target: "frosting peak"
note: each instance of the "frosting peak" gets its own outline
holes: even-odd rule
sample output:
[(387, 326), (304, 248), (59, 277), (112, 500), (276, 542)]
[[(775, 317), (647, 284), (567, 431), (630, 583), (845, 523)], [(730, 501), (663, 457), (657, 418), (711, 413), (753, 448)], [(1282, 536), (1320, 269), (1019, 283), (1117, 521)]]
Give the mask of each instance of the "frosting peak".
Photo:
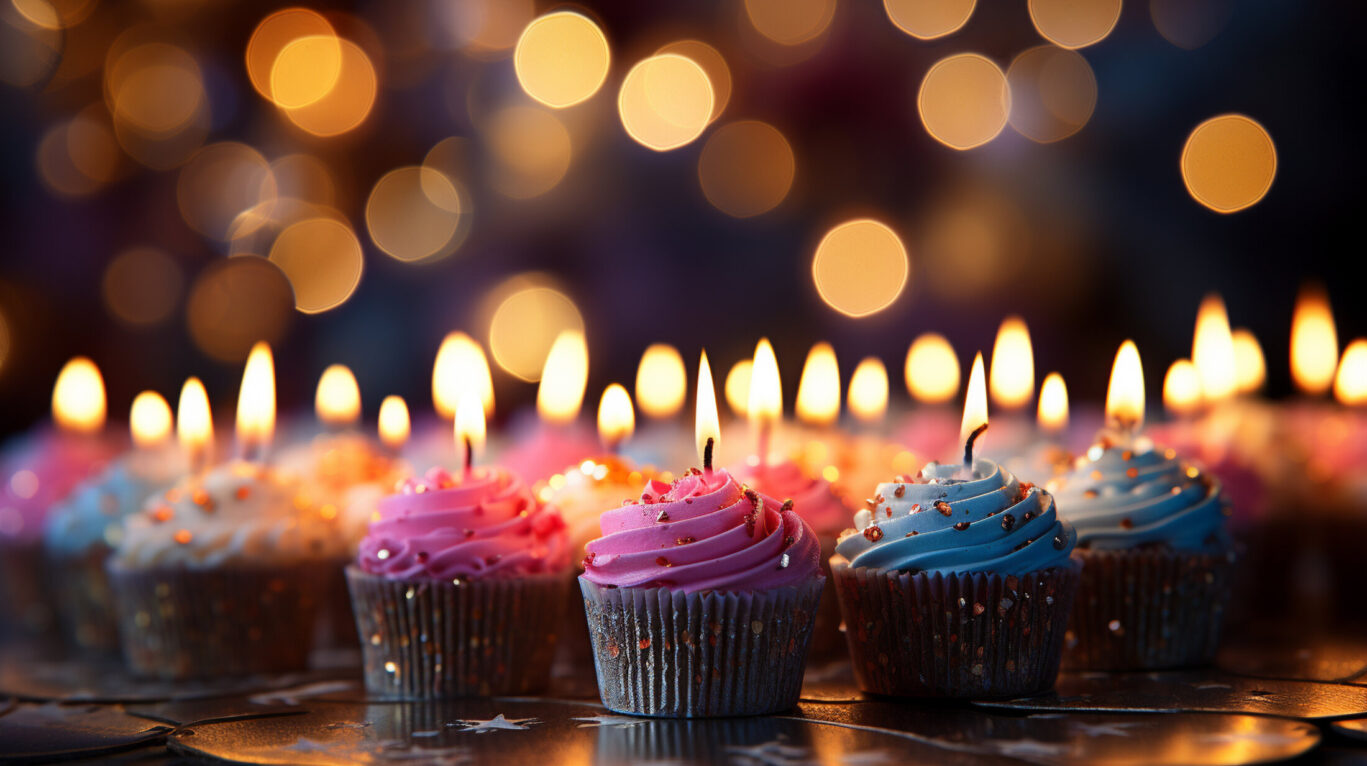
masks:
[(727, 470), (704, 474), (694, 469), (671, 483), (655, 480), (648, 482), (638, 501), (602, 513), (600, 524), (603, 537), (588, 543), (584, 577), (595, 584), (625, 587), (667, 587), (688, 592), (707, 590), (736, 591), (764, 590), (803, 583), (818, 575), (819, 544), (811, 528), (793, 511), (791, 503), (782, 504), (738, 483)]
[(1062, 565), (1067, 561), (1077, 539), (1072, 527), (1058, 518), (1051, 494), (1016, 477), (990, 460), (975, 461), (971, 475), (963, 476), (961, 466), (930, 463), (914, 478), (878, 484), (875, 496), (868, 501), (870, 507), (855, 514), (856, 528), (842, 534), (835, 550), (854, 566), (891, 570), (941, 573), (992, 572), (1005, 575), (1019, 575)]

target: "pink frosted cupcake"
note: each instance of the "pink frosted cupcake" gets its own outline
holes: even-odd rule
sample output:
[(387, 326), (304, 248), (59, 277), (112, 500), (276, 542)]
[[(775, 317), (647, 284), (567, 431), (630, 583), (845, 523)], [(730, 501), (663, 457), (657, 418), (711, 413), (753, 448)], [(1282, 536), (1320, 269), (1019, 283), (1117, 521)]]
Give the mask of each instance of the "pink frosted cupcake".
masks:
[(589, 543), (584, 574), (580, 578), (593, 645), (600, 693), (606, 706), (617, 713), (682, 718), (765, 714), (793, 707), (798, 698), (812, 626), (825, 578), (818, 567), (819, 545), (810, 526), (790, 508), (739, 484), (726, 470), (703, 473), (695, 469), (672, 483), (649, 481), (638, 501), (601, 514), (602, 537)]
[(538, 691), (546, 686), (555, 644), (555, 632), (564, 609), (569, 557), (564, 521), (552, 506), (539, 503), (518, 476), (503, 470), (480, 467), (457, 476), (435, 467), (420, 479), (405, 480), (396, 494), (382, 500), (368, 535), (361, 541), (357, 564), (346, 569), (362, 648), (367, 689), (373, 694), (408, 699), (523, 694)]

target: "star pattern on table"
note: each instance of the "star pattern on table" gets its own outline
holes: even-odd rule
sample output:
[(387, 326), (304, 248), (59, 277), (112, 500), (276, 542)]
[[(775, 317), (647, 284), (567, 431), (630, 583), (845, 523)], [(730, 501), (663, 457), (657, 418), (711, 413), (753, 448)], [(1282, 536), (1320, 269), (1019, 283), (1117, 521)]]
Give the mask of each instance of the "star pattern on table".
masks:
[(575, 717), (570, 720), (587, 722), (579, 724), (577, 728), (598, 728), (602, 727), (617, 728), (627, 727), (646, 723), (647, 719), (628, 716), (612, 715), (600, 715), (587, 717)]
[(900, 758), (895, 757), (885, 750), (871, 750), (869, 751), (859, 751), (839, 756), (841, 766), (879, 766), (883, 764), (888, 764), (901, 762)]
[(1110, 736), (1129, 737), (1128, 729), (1140, 725), (1138, 722), (1109, 722), (1094, 724), (1082, 722), (1075, 722), (1072, 727), (1073, 731), (1078, 734), (1091, 737)]
[(537, 718), (509, 719), (500, 713), (493, 718), (485, 720), (479, 719), (461, 720), (454, 723), (448, 723), (447, 727), (459, 727), (458, 732), (470, 732), (482, 734), (500, 730), (520, 731), (528, 729), (539, 722)]
[(732, 762), (744, 766), (804, 766), (813, 763), (810, 759), (810, 751), (806, 748), (785, 744), (775, 739), (761, 744), (750, 746), (726, 746), (726, 752), (731, 755)]

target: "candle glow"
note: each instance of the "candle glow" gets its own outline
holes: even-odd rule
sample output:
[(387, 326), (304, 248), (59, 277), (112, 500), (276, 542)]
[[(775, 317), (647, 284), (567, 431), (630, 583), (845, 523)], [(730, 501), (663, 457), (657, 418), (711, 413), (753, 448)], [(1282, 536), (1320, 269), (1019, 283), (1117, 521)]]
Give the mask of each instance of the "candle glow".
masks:
[(130, 410), (130, 429), (133, 442), (139, 448), (148, 449), (163, 445), (168, 439), (172, 429), (172, 414), (168, 403), (159, 393), (152, 391), (143, 391), (135, 397)]
[(1190, 360), (1180, 359), (1173, 362), (1166, 373), (1163, 386), (1163, 400), (1165, 408), (1172, 415), (1181, 417), (1193, 415), (1202, 404), (1202, 387), (1200, 377), (1196, 367)]
[(1055, 435), (1063, 433), (1068, 427), (1070, 415), (1067, 388), (1063, 378), (1058, 372), (1051, 372), (1046, 377), (1041, 386), (1037, 412), (1037, 422), (1040, 429), (1047, 433)]
[(634, 430), (635, 420), (630, 396), (622, 385), (613, 382), (604, 391), (600, 400), (597, 416), (598, 431), (603, 444), (611, 451), (623, 442), (630, 438)]
[(1367, 405), (1367, 339), (1358, 339), (1351, 342), (1345, 350), (1337, 371), (1334, 386), (1335, 398), (1345, 406), (1359, 407)]
[(909, 393), (918, 401), (927, 404), (942, 404), (951, 400), (958, 393), (960, 382), (960, 366), (953, 348), (946, 338), (936, 333), (925, 333), (915, 339), (909, 349), (905, 365), (905, 378)]
[(886, 414), (889, 394), (889, 385), (887, 371), (881, 360), (875, 357), (868, 357), (860, 361), (851, 378), (848, 393), (848, 406), (851, 413), (861, 422), (874, 423), (881, 421)]
[(1328, 297), (1322, 286), (1311, 284), (1303, 287), (1299, 293), (1293, 317), (1290, 352), (1292, 377), (1300, 391), (1313, 396), (1326, 394), (1333, 384), (1338, 360), (1338, 347), (1336, 329)]
[(253, 450), (266, 448), (272, 440), (276, 413), (276, 397), (273, 360), (269, 345), (264, 342), (257, 342), (252, 348), (245, 366), (239, 393), (236, 421), (236, 433), (240, 449), (247, 455)]
[(1194, 336), (1191, 360), (1199, 377), (1202, 397), (1208, 402), (1219, 402), (1229, 399), (1237, 392), (1237, 383), (1235, 348), (1224, 302), (1218, 294), (1211, 293), (1204, 298), (1199, 309)]
[(686, 371), (682, 357), (677, 349), (667, 344), (653, 344), (646, 349), (639, 364), (635, 384), (636, 400), (643, 414), (651, 418), (661, 419), (674, 417), (683, 407), (687, 390)]
[(718, 411), (713, 378), (705, 351), (702, 351), (700, 358), (695, 409), (695, 443), (699, 459), (706, 470), (710, 470), (710, 459), (720, 441), (720, 432)]
[(1132, 340), (1126, 340), (1119, 348), (1113, 367), (1108, 387), (1105, 408), (1106, 422), (1130, 433), (1137, 431), (1143, 425), (1145, 406), (1145, 396), (1142, 365), (1137, 347)]
[(980, 351), (975, 357), (971, 370), (967, 388), (960, 434), (960, 442), (967, 442), (974, 431), (988, 422), (988, 408), (983, 359)]
[(378, 431), (380, 442), (390, 449), (396, 451), (402, 448), (409, 438), (411, 429), (409, 410), (404, 399), (395, 395), (390, 395), (383, 400), (380, 407), (378, 418)]
[(736, 416), (742, 418), (747, 417), (749, 391), (753, 374), (753, 361), (749, 359), (743, 359), (732, 366), (724, 382), (724, 394), (729, 407)]
[(993, 348), (989, 378), (989, 389), (993, 404), (1004, 409), (1019, 409), (1027, 405), (1034, 393), (1034, 368), (1033, 351), (1028, 328), (1023, 319), (1017, 316), (1010, 316), (1002, 321)]
[(444, 339), (438, 351), (433, 367), (432, 392), (434, 407), (440, 416), (447, 419), (454, 419), (461, 394), (468, 388), (473, 388), (480, 394), (486, 418), (492, 416), (494, 409), (494, 394), (489, 364), (482, 347), (470, 336), (462, 332), (451, 332)]
[(454, 429), (457, 449), (463, 456), (463, 460), (467, 473), (472, 466), (476, 456), (482, 449), (486, 440), (486, 423), (481, 399), (478, 392), (467, 391), (461, 397), (458, 403)]
[(812, 347), (807, 357), (799, 383), (795, 408), (797, 417), (804, 422), (816, 426), (828, 427), (834, 424), (839, 417), (840, 403), (840, 377), (837, 359), (833, 348), (829, 343), (821, 342)]
[(334, 364), (326, 368), (320, 377), (315, 394), (315, 411), (319, 420), (327, 425), (336, 427), (353, 425), (360, 418), (361, 404), (359, 387), (352, 371), (344, 365)]
[(555, 340), (547, 357), (538, 388), (537, 409), (542, 419), (548, 422), (564, 424), (572, 422), (578, 417), (586, 390), (588, 373), (588, 350), (584, 333), (574, 330), (568, 330), (561, 333)]
[(1256, 393), (1264, 386), (1266, 375), (1266, 367), (1264, 355), (1260, 344), (1251, 331), (1245, 328), (1239, 328), (1232, 331), (1232, 339), (1234, 346), (1236, 385), (1237, 391), (1241, 394)]
[(769, 436), (782, 417), (782, 392), (779, 370), (773, 348), (767, 338), (762, 338), (757, 345), (753, 361), (753, 369), (747, 402), (747, 414), (756, 438), (757, 445), (756, 454), (762, 462), (767, 459)]
[(192, 466), (207, 462), (209, 451), (213, 443), (213, 426), (209, 401), (204, 385), (198, 378), (192, 377), (185, 381), (181, 390), (177, 406), (176, 423), (177, 440), (183, 450), (190, 459)]
[(61, 429), (72, 433), (93, 434), (102, 429), (106, 418), (106, 397), (104, 384), (98, 367), (88, 357), (74, 357), (65, 364), (57, 377), (52, 396), (52, 411), (54, 419)]

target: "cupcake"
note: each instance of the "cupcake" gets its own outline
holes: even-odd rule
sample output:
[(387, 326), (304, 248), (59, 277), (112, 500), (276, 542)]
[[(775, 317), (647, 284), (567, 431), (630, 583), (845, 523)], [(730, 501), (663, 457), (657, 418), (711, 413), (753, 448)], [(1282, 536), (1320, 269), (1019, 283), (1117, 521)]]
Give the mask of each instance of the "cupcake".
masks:
[(105, 562), (122, 538), (125, 518), (140, 511), (149, 497), (163, 491), (188, 472), (188, 462), (179, 448), (168, 445), (152, 449), (135, 449), (114, 462), (98, 476), (83, 483), (50, 513), (44, 531), (44, 549), (60, 623), (70, 646), (92, 653), (117, 653), (119, 646), (117, 624)]
[(868, 508), (855, 513), (855, 528), (841, 534), (831, 564), (857, 683), (866, 692), (907, 697), (1010, 698), (1042, 692), (1052, 687), (1058, 671), (1067, 618), (1077, 586), (1079, 563), (1069, 558), (1075, 542), (1074, 530), (1058, 518), (1051, 494), (1017, 478), (990, 460), (978, 459), (967, 474), (962, 466), (931, 463), (913, 478), (879, 484)]
[(556, 509), (539, 501), (516, 475), (500, 469), (479, 467), (458, 476), (436, 467), (419, 479), (404, 480), (398, 493), (383, 499), (347, 575), (362, 648), (366, 686), (371, 695), (405, 699), (528, 694), (545, 688), (567, 592), (569, 555), (564, 523)]
[(176, 679), (301, 670), (306, 667), (311, 646), (321, 572), (342, 555), (334, 522), (300, 496), (297, 481), (258, 463), (235, 461), (183, 482), (148, 501), (143, 512), (127, 517), (108, 567), (116, 603), (125, 659), (138, 674)]
[(599, 690), (605, 705), (614, 712), (648, 716), (685, 718), (767, 714), (796, 705), (813, 624), (825, 579), (818, 568), (819, 545), (810, 526), (793, 509), (738, 483), (727, 470), (700, 472), (695, 469), (671, 483), (648, 481), (638, 500), (602, 513), (600, 538), (588, 543), (584, 574), (580, 578), (593, 647)]
[(1079, 555), (1086, 565), (1069, 629), (1069, 645), (1065, 660), (1067, 667), (1114, 670), (1158, 669), (1208, 664), (1217, 649), (1236, 556), (1225, 525), (1228, 509), (1218, 480), (1169, 449), (1156, 448), (1144, 438), (1129, 448), (1103, 443), (1091, 448), (1074, 470), (1054, 482), (1060, 513), (1076, 527)]

